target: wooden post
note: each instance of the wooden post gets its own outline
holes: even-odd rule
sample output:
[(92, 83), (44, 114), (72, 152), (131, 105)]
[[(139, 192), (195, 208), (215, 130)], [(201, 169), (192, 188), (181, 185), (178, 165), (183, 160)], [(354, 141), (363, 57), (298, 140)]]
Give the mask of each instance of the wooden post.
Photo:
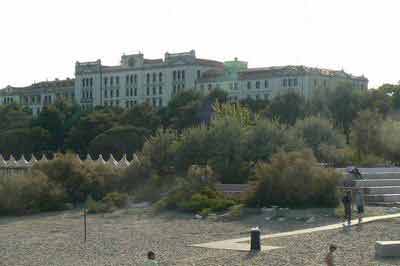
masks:
[(83, 209), (84, 221), (84, 242), (86, 242), (87, 238), (87, 212), (86, 208)]

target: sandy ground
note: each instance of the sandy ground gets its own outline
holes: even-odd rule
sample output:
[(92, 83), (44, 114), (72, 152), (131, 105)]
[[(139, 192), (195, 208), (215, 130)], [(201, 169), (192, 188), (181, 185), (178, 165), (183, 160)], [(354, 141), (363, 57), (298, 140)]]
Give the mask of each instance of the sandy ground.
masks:
[(303, 235), (270, 239), (262, 244), (266, 245), (281, 246), (285, 248), (252, 255), (246, 252), (218, 250), (189, 247), (188, 245), (233, 238), (246, 237), (251, 226), (260, 225), (263, 234), (281, 232), (339, 222), (338, 219), (327, 213), (307, 214), (317, 218), (311, 224), (293, 218), (302, 214), (293, 212), (292, 217), (281, 221), (266, 221), (265, 214), (256, 215), (237, 221), (227, 222), (215, 221), (211, 219), (197, 220), (191, 215), (168, 213), (156, 216), (144, 210), (130, 209), (107, 215), (89, 215), (88, 220), (88, 241), (83, 243), (83, 219), (78, 211), (36, 215), (27, 217), (14, 217), (0, 218), (0, 265), (36, 266), (43, 265), (143, 265), (146, 254), (150, 249), (155, 252), (161, 265), (314, 265), (322, 265), (329, 244), (334, 243), (339, 246), (335, 259), (338, 265), (354, 266), (375, 265), (385, 266), (390, 265), (400, 265), (400, 259), (380, 260), (374, 257), (374, 245), (376, 240), (400, 240), (400, 220), (395, 219), (363, 225), (361, 228), (355, 227), (349, 231), (334, 230)]

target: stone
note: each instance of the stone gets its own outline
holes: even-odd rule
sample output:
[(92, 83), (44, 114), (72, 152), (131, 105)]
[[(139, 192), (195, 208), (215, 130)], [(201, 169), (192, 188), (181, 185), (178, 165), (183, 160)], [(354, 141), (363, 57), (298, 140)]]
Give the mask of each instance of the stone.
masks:
[(376, 241), (375, 248), (376, 256), (379, 257), (400, 257), (400, 241)]

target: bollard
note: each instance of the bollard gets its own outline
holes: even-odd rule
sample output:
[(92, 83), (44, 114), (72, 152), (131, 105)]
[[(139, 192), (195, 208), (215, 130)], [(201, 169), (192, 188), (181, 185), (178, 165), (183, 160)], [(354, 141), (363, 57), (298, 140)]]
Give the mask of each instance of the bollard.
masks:
[(250, 251), (255, 252), (261, 251), (261, 250), (260, 229), (257, 227), (251, 229), (251, 238), (250, 245), (251, 243), (250, 250)]

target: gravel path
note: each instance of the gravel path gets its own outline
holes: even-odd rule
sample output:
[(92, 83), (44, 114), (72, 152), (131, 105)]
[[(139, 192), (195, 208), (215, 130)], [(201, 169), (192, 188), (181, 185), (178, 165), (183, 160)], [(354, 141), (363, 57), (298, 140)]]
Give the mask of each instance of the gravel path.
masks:
[(97, 265), (143, 265), (147, 251), (154, 250), (161, 265), (233, 265), (312, 265), (321, 265), (329, 243), (336, 243), (339, 247), (336, 257), (337, 265), (355, 266), (374, 265), (400, 265), (400, 260), (378, 260), (374, 258), (374, 241), (379, 240), (400, 240), (400, 220), (395, 219), (388, 221), (366, 224), (360, 229), (355, 228), (346, 233), (341, 229), (303, 235), (270, 239), (264, 245), (285, 246), (285, 248), (258, 254), (253, 256), (243, 252), (218, 250), (188, 247), (187, 245), (247, 236), (246, 231), (256, 224), (260, 225), (264, 233), (269, 232), (273, 233), (337, 222), (333, 217), (318, 218), (314, 224), (305, 224), (299, 221), (267, 222), (260, 216), (254, 216), (239, 222), (216, 222), (208, 220), (195, 220), (188, 216), (172, 213), (155, 216), (136, 211), (130, 210), (110, 215), (96, 215), (88, 217), (88, 241), (83, 244), (82, 229), (82, 219), (77, 211), (17, 218), (0, 218), (0, 265), (36, 266)]

